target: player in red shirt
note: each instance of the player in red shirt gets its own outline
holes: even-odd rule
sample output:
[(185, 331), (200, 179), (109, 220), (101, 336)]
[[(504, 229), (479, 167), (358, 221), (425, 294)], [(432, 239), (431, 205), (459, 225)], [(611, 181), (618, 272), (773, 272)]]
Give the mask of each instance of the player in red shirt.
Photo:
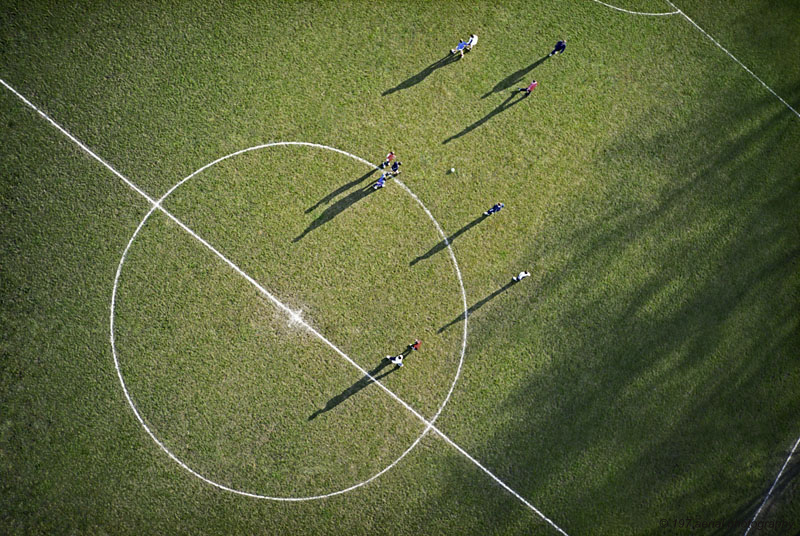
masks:
[(532, 82), (525, 88), (520, 88), (517, 90), (521, 92), (525, 91), (525, 97), (529, 96), (532, 91), (538, 86), (538, 82), (536, 80), (532, 80)]
[(382, 164), (379, 165), (380, 169), (383, 169), (391, 164), (395, 158), (395, 154), (391, 151), (386, 155), (385, 160)]

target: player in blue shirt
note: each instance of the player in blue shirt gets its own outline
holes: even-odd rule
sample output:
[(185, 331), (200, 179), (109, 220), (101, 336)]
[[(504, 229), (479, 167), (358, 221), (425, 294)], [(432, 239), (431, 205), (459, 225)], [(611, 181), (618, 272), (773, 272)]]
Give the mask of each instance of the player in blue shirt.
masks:
[(459, 43), (455, 49), (451, 49), (451, 54), (454, 54), (459, 53), (461, 58), (463, 58), (464, 54), (464, 50), (467, 46), (468, 43), (460, 39), (459, 38)]
[(562, 54), (566, 47), (566, 40), (559, 40), (556, 44), (553, 50), (548, 56), (552, 56), (557, 53)]
[(504, 209), (504, 204), (502, 203), (497, 203), (489, 209), (483, 213), (486, 217), (487, 216), (500, 211), (503, 207)]
[(391, 168), (393, 176), (397, 176), (400, 172), (399, 167), (402, 163), (398, 161), (394, 161), (391, 166)]
[(387, 175), (386, 173), (383, 173), (377, 181), (373, 186), (373, 189), (376, 190), (385, 186)]

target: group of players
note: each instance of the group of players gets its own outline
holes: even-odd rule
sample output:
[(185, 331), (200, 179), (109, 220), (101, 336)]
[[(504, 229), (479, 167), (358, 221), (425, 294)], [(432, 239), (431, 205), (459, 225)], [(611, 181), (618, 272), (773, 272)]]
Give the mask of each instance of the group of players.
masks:
[[(379, 178), (373, 186), (374, 191), (384, 187), (387, 179), (391, 176), (399, 176), (401, 163), (396, 157), (394, 152), (390, 150), (378, 168), (384, 170)], [(449, 50), (452, 55), (459, 54), (462, 59), (465, 51), (469, 53), (479, 40), (476, 34), (471, 34), (467, 42), (460, 39), (456, 48)], [(386, 356), (387, 360), (399, 367), (403, 367), (403, 359), (412, 351), (418, 350), (421, 343), (417, 338), (403, 353), (393, 356)], [(562, 54), (566, 48), (566, 40), (559, 40), (549, 55)], [(539, 85), (535, 78), (527, 87), (517, 88), (520, 93), (524, 91), (526, 97)], [(489, 216), (501, 210), (505, 205), (501, 203), (497, 203), (483, 213), (484, 217)], [(516, 283), (531, 275), (528, 271), (522, 271), (516, 276), (512, 277), (512, 282)]]

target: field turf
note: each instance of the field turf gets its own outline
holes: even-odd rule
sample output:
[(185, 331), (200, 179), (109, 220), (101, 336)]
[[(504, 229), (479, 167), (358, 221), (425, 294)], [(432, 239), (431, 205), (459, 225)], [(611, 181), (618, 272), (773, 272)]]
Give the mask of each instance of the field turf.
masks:
[[(393, 178), (378, 192), (369, 187), (380, 174), (354, 157), (310, 145), (271, 146), (234, 156), (195, 175), (167, 197), (162, 205), (422, 415), (451, 439), (565, 531), (575, 535), (744, 534), (800, 433), (800, 118), (681, 15), (650, 17), (616, 11), (591, 0), (476, 2), (60, 2), (7, 0), (0, 5), (0, 77), (156, 200), (199, 167), (244, 148), (283, 141), (322, 143), (377, 164), (390, 148), (403, 163), (399, 177), (436, 220)], [(160, 211), (153, 212), (130, 245), (117, 287), (114, 336), (121, 374), (141, 416), (165, 448), (207, 479), (247, 493), (287, 498), (325, 495), (364, 482), (403, 456), (389, 471), (353, 491), (309, 501), (278, 501), (238, 495), (203, 482), (167, 456), (141, 427), (120, 385), (110, 343), (111, 296), (120, 259), (151, 204), (6, 89), (0, 86), (0, 301), (0, 534), (525, 534), (559, 533), (431, 430), (406, 454), (427, 426)], [(680, 0), (679, 7), (792, 106), (800, 109), (800, 4), (792, 0)], [(800, 460), (793, 456), (751, 534), (800, 534)], [(423, 345), (397, 370), (381, 361), (418, 337)], [(661, 0), (615, 0), (620, 8), (646, 12), (673, 11)], [(436, 225), (449, 237), (465, 289), (469, 320), (463, 364), (464, 308), (457, 271)], [(447, 52), (474, 31), (478, 47), (456, 62)], [(527, 99), (514, 91), (535, 77), (540, 85)], [(559, 37), (569, 42), (564, 55), (546, 57)], [(507, 207), (486, 219), (480, 214), (498, 201)], [(522, 269), (533, 275), (515, 286), (507, 282)]]

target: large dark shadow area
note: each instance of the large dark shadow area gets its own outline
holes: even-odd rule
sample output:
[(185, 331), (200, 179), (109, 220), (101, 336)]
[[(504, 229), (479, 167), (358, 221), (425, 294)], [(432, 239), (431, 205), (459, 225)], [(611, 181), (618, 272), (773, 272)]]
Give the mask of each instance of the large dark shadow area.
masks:
[(417, 257), (410, 262), (412, 266), (423, 260), (425, 260), (440, 252), (446, 248), (448, 244), (453, 242), (456, 238), (473, 227), (485, 220), (488, 216), (482, 213), (481, 215), (451, 235), (445, 240), (442, 240), (435, 245), (427, 252)]
[(497, 115), (509, 109), (516, 104), (528, 98), (523, 92), (515, 91), (494, 109), (490, 111), (487, 115), (468, 126), (458, 133), (451, 136), (444, 140), (441, 144), (446, 144), (467, 134), (484, 124)]
[[(763, 534), (793, 534), (786, 529), (787, 519), (787, 510), (793, 506), (797, 508), (796, 503), (800, 498), (800, 452), (796, 451), (787, 464), (786, 468), (777, 481), (768, 500), (764, 501), (773, 484), (772, 480), (763, 488), (758, 496), (754, 496), (737, 510), (729, 516), (731, 527), (747, 527), (753, 521), (750, 533), (756, 536)], [(727, 528), (719, 527), (712, 532), (713, 536), (722, 536), (728, 534)], [(778, 453), (784, 459), (789, 457), (792, 445), (788, 445), (783, 452)], [(800, 527), (795, 527), (794, 536), (800, 536)], [(756, 519), (753, 518), (763, 502), (764, 505)], [(742, 530), (737, 534), (743, 534)], [(777, 470), (775, 476), (777, 478)]]
[(504, 91), (523, 81), (525, 76), (548, 59), (550, 55), (546, 55), (535, 61), (529, 65), (518, 70), (512, 73), (502, 80), (497, 83), (492, 89), (481, 97), (483, 99), (497, 93)]
[(416, 74), (403, 81), (396, 86), (387, 90), (382, 93), (382, 96), (386, 96), (401, 90), (407, 89), (416, 85), (432, 74), (436, 70), (458, 61), (459, 56), (447, 53), (447, 55), (434, 62)]
[[(742, 534), (769, 489), (800, 430), (800, 359), (800, 186), (797, 118), (765, 91), (757, 97), (732, 90), (719, 95), (714, 108), (685, 110), (676, 122), (668, 105), (648, 111), (599, 154), (595, 166), (606, 170), (603, 187), (577, 196), (550, 225), (532, 237), (529, 255), (555, 267), (525, 290), (529, 293), (515, 313), (495, 308), (471, 326), (470, 340), (499, 385), (509, 376), (516, 386), (505, 396), (472, 411), (483, 412), (480, 423), (513, 423), (484, 427), (481, 439), (471, 436), (460, 445), (570, 534), (615, 533), (614, 526), (633, 534), (662, 534), (660, 519), (724, 520), (725, 527), (698, 532), (705, 534)], [(517, 521), (525, 507), (493, 485), (480, 490), (467, 461), (453, 456), (448, 493), (433, 501), (440, 512), (459, 507), (468, 489), (483, 501), (496, 534), (527, 534), (533, 529), (550, 530), (532, 514), (524, 528)], [(800, 470), (796, 459), (776, 487), (774, 501), (759, 519), (780, 519), (789, 525), (786, 535), (800, 531)], [(493, 349), (502, 348), (511, 326), (523, 346), (511, 365)], [(519, 377), (513, 373), (527, 362), (540, 363)], [(649, 168), (664, 178), (649, 180)]]

